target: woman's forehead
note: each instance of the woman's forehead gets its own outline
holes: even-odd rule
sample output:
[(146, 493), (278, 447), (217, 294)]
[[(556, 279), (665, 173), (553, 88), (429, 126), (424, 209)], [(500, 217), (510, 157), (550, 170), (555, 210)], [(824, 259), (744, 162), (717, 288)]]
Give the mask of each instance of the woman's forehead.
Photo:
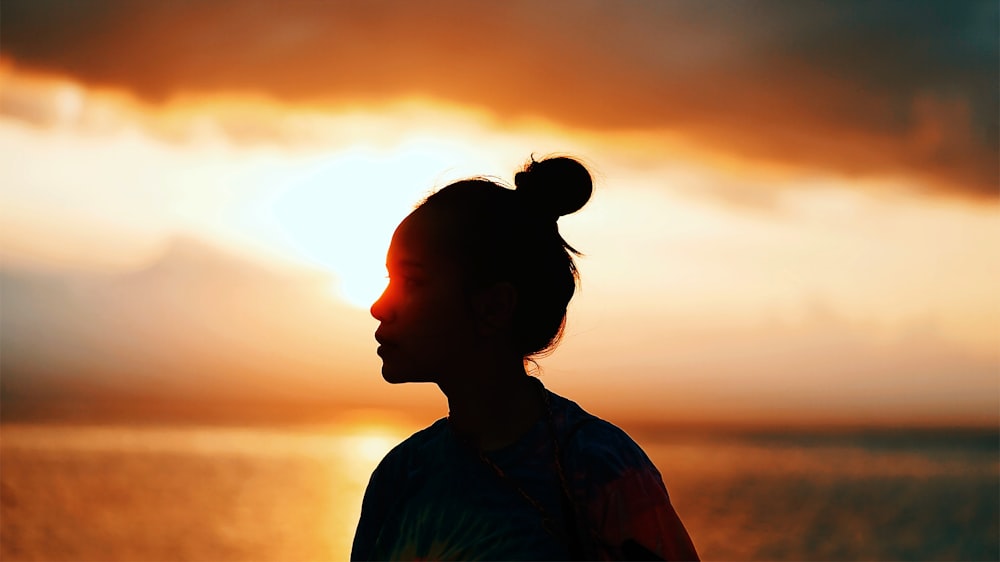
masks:
[(400, 264), (416, 265), (434, 262), (438, 262), (444, 258), (445, 254), (443, 243), (446, 239), (445, 232), (444, 218), (438, 213), (431, 213), (422, 208), (416, 210), (404, 219), (397, 228), (393, 235), (387, 258), (389, 264)]

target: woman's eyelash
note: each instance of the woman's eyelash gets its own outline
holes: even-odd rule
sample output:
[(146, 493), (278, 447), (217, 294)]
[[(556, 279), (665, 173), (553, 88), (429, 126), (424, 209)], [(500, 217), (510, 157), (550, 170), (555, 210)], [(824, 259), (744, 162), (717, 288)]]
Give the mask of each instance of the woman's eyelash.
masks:
[(412, 277), (400, 275), (392, 276), (394, 275), (386, 275), (385, 278), (390, 281), (396, 280), (400, 281), (405, 284), (410, 285), (414, 285), (419, 283), (420, 281), (419, 279)]

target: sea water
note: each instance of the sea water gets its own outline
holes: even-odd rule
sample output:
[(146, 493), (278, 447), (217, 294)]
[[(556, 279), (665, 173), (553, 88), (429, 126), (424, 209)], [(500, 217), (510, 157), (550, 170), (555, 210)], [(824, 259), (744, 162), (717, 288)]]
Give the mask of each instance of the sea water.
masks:
[[(383, 454), (408, 432), (402, 429), (360, 425), (282, 429), (206, 427), (168, 427), (5, 425), (0, 428), (0, 558), (4, 560), (346, 560), (368, 476)], [(705, 560), (1000, 560), (1000, 438), (995, 430), (882, 431), (697, 433), (646, 431), (633, 434), (662, 472), (673, 502)]]

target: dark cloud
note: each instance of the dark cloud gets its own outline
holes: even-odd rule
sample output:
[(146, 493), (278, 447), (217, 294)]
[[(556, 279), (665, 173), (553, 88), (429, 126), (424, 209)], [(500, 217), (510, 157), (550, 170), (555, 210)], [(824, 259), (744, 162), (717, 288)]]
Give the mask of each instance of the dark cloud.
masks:
[(745, 156), (861, 174), (878, 173), (920, 175), (944, 187), (971, 195), (996, 196), (998, 180), (998, 6), (996, 2), (712, 1), (421, 2), (381, 1), (360, 3), (306, 2), (175, 1), (171, 2), (12, 0), (3, 3), (3, 52), (24, 67), (66, 74), (88, 83), (124, 87), (154, 102), (179, 94), (240, 91), (260, 93), (291, 102), (375, 102), (404, 95), (422, 95), (488, 108), (503, 117), (535, 115), (586, 128), (670, 128), (717, 149)]

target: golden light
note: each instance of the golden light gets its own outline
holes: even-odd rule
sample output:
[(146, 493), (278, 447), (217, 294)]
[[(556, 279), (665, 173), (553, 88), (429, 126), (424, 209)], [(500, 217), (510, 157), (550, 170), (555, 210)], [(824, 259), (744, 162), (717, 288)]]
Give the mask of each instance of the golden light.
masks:
[(355, 306), (366, 308), (379, 296), (386, 284), (385, 257), (392, 234), (398, 224), (424, 197), (453, 180), (471, 175), (453, 167), (456, 162), (474, 160), (470, 144), (462, 137), (428, 134), (422, 131), (412, 131), (387, 146), (379, 147), (374, 143), (357, 145), (307, 160), (278, 186), (275, 195), (259, 203), (293, 253), (331, 273), (336, 279), (334, 289), (336, 296)]
[(404, 217), (415, 198), (415, 186), (426, 186), (448, 156), (442, 151), (425, 148), (416, 150), (398, 149), (388, 152), (360, 149), (352, 149), (318, 159), (287, 180), (269, 206), (277, 227), (293, 251), (336, 277), (335, 289), (337, 296), (356, 306), (367, 307), (377, 298), (385, 284), (385, 253), (395, 225)]
[[(784, 351), (795, 334), (811, 363), (834, 364), (856, 356), (860, 366), (886, 372), (886, 382), (913, 376), (911, 362), (882, 363), (918, 348), (960, 374), (964, 391), (948, 391), (968, 402), (993, 384), (984, 365), (995, 365), (998, 303), (993, 290), (1000, 266), (991, 248), (969, 242), (997, 239), (996, 207), (914, 196), (921, 185), (911, 178), (844, 178), (839, 175), (779, 169), (694, 148), (673, 132), (571, 130), (537, 119), (508, 119), (428, 100), (406, 99), (380, 105), (304, 106), (230, 95), (183, 97), (155, 106), (120, 92), (97, 89), (62, 78), (20, 75), (0, 62), (0, 99), (10, 113), (0, 117), (0, 169), (11, 171), (0, 185), (0, 256), (6, 265), (114, 273), (142, 271), (164, 259), (194, 270), (204, 265), (169, 251), (177, 239), (204, 243), (209, 261), (258, 264), (256, 272), (305, 267), (330, 280), (329, 298), (366, 310), (385, 286), (385, 253), (395, 226), (429, 193), (458, 179), (485, 174), (507, 182), (531, 154), (538, 159), (556, 151), (581, 157), (595, 173), (596, 195), (585, 211), (559, 220), (563, 236), (587, 255), (581, 261), (585, 289), (577, 300), (563, 351), (552, 360), (552, 372), (573, 367), (581, 376), (572, 379), (597, 400), (608, 400), (598, 372), (601, 358), (621, 355), (635, 359), (634, 384), (649, 384), (648, 396), (661, 400), (660, 370), (638, 367), (672, 364), (671, 379), (690, 377), (686, 392), (704, 389), (702, 404), (721, 402), (706, 389), (731, 387), (742, 379), (737, 373), (712, 381), (694, 376), (702, 368), (715, 373), (746, 372), (737, 355), (701, 352), (723, 337)], [(330, 360), (330, 348), (305, 334), (332, 334), (347, 348), (370, 346), (371, 320), (366, 314), (300, 314), (289, 312), (282, 325), (295, 325), (280, 344), (249, 330), (242, 338), (260, 349), (283, 346), (318, 365)], [(368, 350), (368, 361), (341, 358), (349, 399), (381, 401), (364, 377), (375, 371), (377, 360)], [(772, 390), (798, 369), (787, 361), (768, 380)], [(845, 347), (832, 355), (810, 343), (840, 337)], [(282, 310), (280, 295), (268, 290), (259, 309)], [(668, 348), (643, 344), (666, 336), (691, 343)], [(354, 445), (372, 453), (385, 442), (361, 437)], [(282, 284), (304, 301), (315, 296), (291, 284)], [(775, 326), (800, 326), (783, 338), (774, 337)], [(320, 312), (330, 301), (302, 308)], [(363, 333), (364, 344), (342, 336)]]
[(336, 426), (343, 433), (338, 442), (340, 451), (344, 458), (357, 465), (359, 469), (358, 473), (363, 474), (365, 478), (389, 450), (417, 427), (412, 420), (395, 414), (390, 411), (361, 409), (341, 412), (336, 421)]
[(341, 443), (344, 450), (357, 458), (359, 463), (369, 464), (373, 465), (383, 458), (388, 451), (399, 442), (398, 438), (387, 434), (363, 432), (345, 437)]

